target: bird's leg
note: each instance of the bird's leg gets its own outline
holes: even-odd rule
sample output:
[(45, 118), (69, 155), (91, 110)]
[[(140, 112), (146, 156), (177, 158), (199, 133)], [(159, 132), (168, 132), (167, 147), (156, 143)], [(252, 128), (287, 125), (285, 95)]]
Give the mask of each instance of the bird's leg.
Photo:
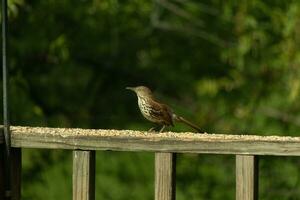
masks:
[(156, 127), (153, 127), (149, 129), (148, 132), (154, 132)]
[(159, 132), (159, 133), (163, 132), (166, 126), (164, 125), (163, 125)]

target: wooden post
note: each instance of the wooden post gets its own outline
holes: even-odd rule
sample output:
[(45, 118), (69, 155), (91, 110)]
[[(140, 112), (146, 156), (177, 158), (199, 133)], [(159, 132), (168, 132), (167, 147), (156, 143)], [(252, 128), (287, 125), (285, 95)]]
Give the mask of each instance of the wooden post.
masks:
[(11, 184), (11, 199), (14, 200), (20, 200), (21, 198), (21, 175), (22, 165), (21, 152), (21, 148), (11, 148), (11, 175), (12, 179)]
[(174, 153), (155, 153), (155, 200), (175, 200), (176, 186), (175, 187), (176, 179), (176, 154)]
[(11, 153), (10, 151), (11, 159), (11, 171), (10, 169), (11, 174), (10, 179), (11, 177), (11, 190), (10, 194), (5, 194), (5, 184), (7, 183), (4, 179), (9, 177), (5, 175), (5, 155), (5, 147), (3, 143), (0, 148), (0, 195), (0, 199), (6, 199), (8, 195), (9, 196), (11, 197), (11, 200), (20, 200), (21, 198), (21, 167), (22, 169), (21, 162), (21, 148), (11, 148)]
[(77, 150), (73, 151), (73, 200), (95, 200), (95, 151), (88, 151)]
[(257, 200), (258, 198), (258, 160), (257, 156), (251, 155), (236, 155), (236, 200)]
[(0, 147), (0, 199), (5, 199), (5, 144), (1, 144)]

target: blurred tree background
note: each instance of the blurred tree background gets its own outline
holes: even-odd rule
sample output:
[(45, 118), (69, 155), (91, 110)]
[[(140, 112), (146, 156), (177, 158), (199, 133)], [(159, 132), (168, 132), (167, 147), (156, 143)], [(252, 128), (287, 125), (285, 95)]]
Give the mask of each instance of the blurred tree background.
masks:
[[(300, 125), (300, 78), (300, 1), (296, 0), (240, 0), (203, 0), (121, 0), (9, 0), (9, 51), (11, 118), (13, 125), (147, 130), (152, 125), (143, 119), (137, 108), (136, 96), (125, 90), (126, 86), (146, 85), (153, 89), (159, 98), (169, 104), (178, 113), (198, 123), (201, 128), (207, 132), (270, 135), (296, 135)], [(153, 153), (97, 152), (96, 181), (96, 198), (116, 200), (153, 199)], [(179, 154), (177, 165), (177, 196), (179, 200), (201, 199), (206, 200), (235, 199), (235, 156)], [(60, 150), (55, 151), (26, 149), (23, 152), (23, 180), (22, 191), (23, 199), (36, 200), (71, 199), (72, 165), (72, 152)], [(281, 200), (300, 199), (300, 160), (296, 157), (262, 157), (260, 161), (260, 198), (268, 200), (281, 199)], [(172, 131), (191, 131), (187, 127), (176, 125)]]

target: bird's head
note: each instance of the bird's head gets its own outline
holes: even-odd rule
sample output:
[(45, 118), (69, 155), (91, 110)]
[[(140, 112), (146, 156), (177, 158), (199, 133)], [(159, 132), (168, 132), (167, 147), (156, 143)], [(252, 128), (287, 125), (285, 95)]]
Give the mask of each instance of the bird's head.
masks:
[(148, 87), (144, 86), (139, 86), (135, 87), (126, 87), (126, 89), (134, 91), (138, 97), (151, 97), (153, 96), (151, 91)]

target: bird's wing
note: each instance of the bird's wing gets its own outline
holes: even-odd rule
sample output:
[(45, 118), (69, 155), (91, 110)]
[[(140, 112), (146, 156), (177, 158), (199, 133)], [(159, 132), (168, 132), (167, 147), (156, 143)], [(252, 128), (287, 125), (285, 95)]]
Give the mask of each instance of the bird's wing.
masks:
[(166, 125), (171, 125), (173, 126), (172, 112), (170, 108), (166, 105), (161, 103), (155, 102), (153, 102), (152, 107), (153, 105), (153, 109), (150, 111), (152, 115), (157, 117), (158, 118), (162, 119), (162, 123)]

